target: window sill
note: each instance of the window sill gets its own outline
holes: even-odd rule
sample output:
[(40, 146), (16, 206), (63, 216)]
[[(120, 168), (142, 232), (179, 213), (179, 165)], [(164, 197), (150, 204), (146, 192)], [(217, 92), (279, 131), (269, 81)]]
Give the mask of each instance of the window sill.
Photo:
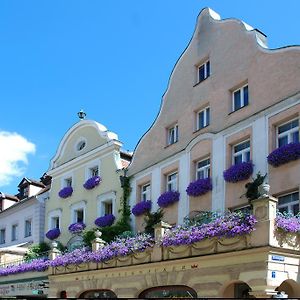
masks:
[(205, 126), (194, 131), (193, 130), (193, 134), (201, 131), (209, 127), (211, 125), (209, 124)]
[(209, 76), (207, 77), (201, 81), (200, 81), (193, 85), (193, 87), (195, 87), (204, 82), (209, 78), (211, 77)]
[(241, 110), (242, 109), (249, 106), (249, 104), (244, 106), (243, 106), (235, 110), (230, 112), (230, 113), (227, 114), (230, 115), (236, 112)]
[(175, 142), (171, 144), (166, 145), (164, 148), (165, 149), (171, 147), (173, 145), (178, 143), (178, 141)]

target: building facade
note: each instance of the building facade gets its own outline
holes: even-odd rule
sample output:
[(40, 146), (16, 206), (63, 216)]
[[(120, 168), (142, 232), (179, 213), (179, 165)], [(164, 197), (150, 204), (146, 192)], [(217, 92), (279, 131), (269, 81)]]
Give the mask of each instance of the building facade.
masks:
[[(161, 194), (169, 190), (180, 191), (180, 200), (166, 208), (164, 220), (172, 224), (182, 223), (185, 217), (199, 211), (219, 211), (232, 210), (249, 205), (245, 195), (245, 185), (251, 177), (234, 183), (225, 181), (223, 172), (232, 166), (247, 162), (252, 163), (252, 176), (258, 173), (267, 174), (267, 180), (271, 187), (271, 194), (279, 198), (279, 209), (298, 212), (299, 208), (300, 162), (296, 160), (274, 167), (267, 160), (268, 155), (277, 148), (299, 142), (299, 119), (300, 103), (299, 80), (300, 48), (296, 46), (277, 49), (268, 49), (266, 35), (237, 19), (221, 20), (220, 16), (209, 9), (204, 9), (199, 16), (192, 39), (176, 64), (170, 78), (168, 87), (163, 97), (160, 111), (153, 125), (145, 134), (137, 145), (128, 173), (132, 178), (131, 206), (142, 200), (152, 200), (154, 210), (158, 208), (157, 200)], [(210, 177), (213, 189), (200, 197), (191, 197), (187, 195), (186, 190), (191, 181)], [(142, 217), (136, 217), (133, 224), (138, 230), (142, 229)]]

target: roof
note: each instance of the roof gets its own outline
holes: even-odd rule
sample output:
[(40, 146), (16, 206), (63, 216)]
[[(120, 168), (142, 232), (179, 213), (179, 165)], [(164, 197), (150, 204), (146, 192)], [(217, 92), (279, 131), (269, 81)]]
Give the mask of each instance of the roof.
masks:
[(26, 184), (27, 183), (40, 187), (45, 187), (45, 186), (42, 182), (34, 180), (35, 179), (29, 179), (31, 178), (24, 177), (19, 184), (18, 187), (20, 187)]
[(17, 202), (19, 201), (19, 198), (17, 196), (13, 195), (5, 194), (2, 192), (0, 192), (0, 200), (5, 199), (11, 200)]

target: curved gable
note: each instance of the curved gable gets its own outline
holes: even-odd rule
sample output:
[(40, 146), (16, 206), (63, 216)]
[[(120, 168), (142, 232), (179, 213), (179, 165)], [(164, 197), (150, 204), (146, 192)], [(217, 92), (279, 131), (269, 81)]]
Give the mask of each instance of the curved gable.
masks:
[(118, 140), (118, 136), (114, 133), (108, 131), (106, 127), (94, 121), (88, 120), (81, 120), (68, 130), (61, 141), (57, 150), (56, 154), (52, 160), (51, 159), (50, 169), (56, 168), (66, 163), (95, 149), (104, 145), (110, 141)]

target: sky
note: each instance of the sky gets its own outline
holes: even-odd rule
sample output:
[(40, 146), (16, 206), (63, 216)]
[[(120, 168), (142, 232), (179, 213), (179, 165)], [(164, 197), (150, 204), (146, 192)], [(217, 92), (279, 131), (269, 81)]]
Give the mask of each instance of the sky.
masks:
[(50, 161), (66, 131), (78, 121), (77, 112), (82, 108), (87, 114), (87, 119), (96, 120), (118, 135), (126, 150), (133, 150), (141, 137), (148, 129), (155, 119), (172, 70), (177, 60), (191, 39), (199, 12), (205, 7), (210, 7), (220, 15), (222, 19), (234, 17), (242, 20), (265, 33), (268, 37), (269, 48), (276, 48), (288, 45), (300, 45), (300, 20), (299, 16), (300, 0), (273, 1), (201, 0), (49, 0), (40, 1), (0, 0), (0, 191), (9, 194), (17, 194), (17, 186), (23, 177), (38, 179), (48, 170)]

